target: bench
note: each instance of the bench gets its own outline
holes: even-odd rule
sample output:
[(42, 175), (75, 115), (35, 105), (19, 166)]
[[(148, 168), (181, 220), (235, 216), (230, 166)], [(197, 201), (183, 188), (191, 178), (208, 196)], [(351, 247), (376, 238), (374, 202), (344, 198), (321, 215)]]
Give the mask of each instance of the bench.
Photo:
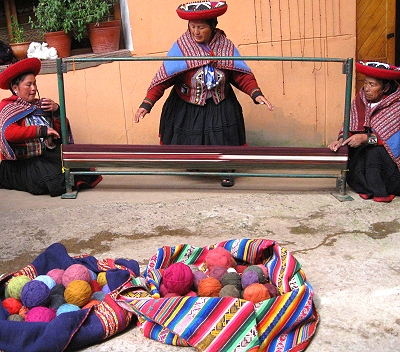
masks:
[[(118, 174), (122, 175), (160, 175), (205, 176), (265, 177), (337, 178), (336, 187), (339, 192), (336, 196), (339, 200), (350, 200), (346, 193), (346, 186), (345, 177), (347, 166), (347, 148), (342, 148), (336, 153), (331, 152), (328, 148), (272, 147), (207, 146), (155, 145), (129, 145), (65, 144), (62, 148), (63, 168), (73, 176), (81, 174), (92, 175), (111, 175), (117, 173), (113, 171), (99, 170), (99, 168), (119, 169)], [(67, 184), (67, 192), (61, 197), (66, 198), (76, 198), (76, 191), (72, 191), (71, 186)], [(270, 172), (284, 169), (285, 173)], [(292, 171), (301, 169), (301, 173)], [(200, 170), (194, 172), (189, 170)]]

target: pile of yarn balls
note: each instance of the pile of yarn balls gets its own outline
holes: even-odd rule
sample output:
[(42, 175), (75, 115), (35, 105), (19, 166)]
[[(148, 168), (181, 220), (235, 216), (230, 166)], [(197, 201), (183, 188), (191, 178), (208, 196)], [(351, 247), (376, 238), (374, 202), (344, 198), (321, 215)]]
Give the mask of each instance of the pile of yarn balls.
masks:
[(208, 252), (205, 258), (206, 270), (203, 271), (196, 267), (179, 262), (169, 265), (163, 272), (160, 288), (160, 297), (187, 296), (216, 297), (230, 297), (241, 298), (256, 303), (275, 297), (279, 294), (277, 288), (269, 280), (269, 276), (268, 269), (263, 264), (255, 265), (238, 265), (228, 250), (222, 247), (216, 247)]
[(90, 270), (82, 264), (74, 264), (65, 269), (52, 269), (45, 275), (40, 275), (32, 279), (25, 275), (20, 275), (12, 277), (5, 288), (5, 298), (1, 303), (4, 308), (8, 311), (9, 315), (8, 320), (16, 321), (37, 322), (49, 322), (61, 314), (89, 308), (94, 305), (100, 303), (110, 291), (107, 284), (106, 277), (106, 272), (101, 272), (97, 274)]

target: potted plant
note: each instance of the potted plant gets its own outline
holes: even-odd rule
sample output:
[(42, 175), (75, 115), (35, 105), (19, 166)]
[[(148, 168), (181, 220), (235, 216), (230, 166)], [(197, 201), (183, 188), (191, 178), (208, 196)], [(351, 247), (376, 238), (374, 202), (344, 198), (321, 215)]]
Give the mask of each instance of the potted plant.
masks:
[(74, 14), (71, 8), (71, 4), (70, 0), (39, 0), (38, 5), (33, 9), (36, 17), (36, 22), (29, 18), (32, 28), (38, 29), (44, 36), (49, 47), (56, 47), (59, 58), (70, 56), (71, 46), (71, 38)]
[(121, 20), (113, 20), (113, 7), (117, 0), (83, 0), (81, 1), (71, 1), (71, 10), (75, 15), (73, 20), (74, 34), (78, 41), (82, 38), (86, 30), (94, 53), (103, 53), (118, 50), (120, 37), (121, 25)]
[(11, 17), (11, 39), (10, 46), (13, 52), (13, 55), (17, 61), (25, 58), (27, 57), (27, 53), (30, 43), (25, 41), (24, 33), (24, 29), (23, 27), (12, 14)]

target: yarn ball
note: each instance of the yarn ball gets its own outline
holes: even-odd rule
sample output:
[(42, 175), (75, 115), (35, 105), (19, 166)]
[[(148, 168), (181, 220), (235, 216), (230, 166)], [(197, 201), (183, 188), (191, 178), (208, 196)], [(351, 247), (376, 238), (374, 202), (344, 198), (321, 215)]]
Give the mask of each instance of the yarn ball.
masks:
[(205, 259), (208, 270), (210, 270), (215, 266), (222, 266), (226, 268), (227, 269), (231, 267), (232, 267), (232, 256), (230, 252), (226, 249), (223, 247), (216, 247), (208, 252)]
[(210, 271), (209, 275), (211, 276), (209, 277), (213, 277), (216, 278), (219, 282), (223, 276), (223, 275), (227, 273), (227, 269), (225, 267), (221, 266), (214, 266)]
[(269, 277), (269, 273), (268, 269), (265, 265), (261, 264), (257, 264), (256, 266), (260, 267), (263, 271), (266, 278), (267, 280)]
[(263, 269), (256, 265), (251, 265), (244, 270), (243, 274), (244, 274), (248, 271), (254, 271), (258, 274), (259, 282), (260, 283), (265, 283), (267, 278), (266, 277), (264, 272)]
[(22, 316), (25, 320), (26, 315), (29, 310), (27, 307), (23, 306), (22, 306), (18, 314)]
[(94, 300), (103, 301), (106, 295), (107, 294), (102, 291), (97, 291), (99, 292), (94, 292), (91, 297), (91, 300)]
[(56, 313), (53, 309), (45, 307), (39, 306), (38, 306), (29, 310), (27, 314), (26, 313), (25, 321), (28, 322), (49, 322), (55, 318), (56, 317)]
[(47, 285), (50, 290), (56, 285), (56, 284), (55, 280), (51, 277), (47, 275), (39, 275), (33, 280), (41, 281)]
[(177, 293), (171, 292), (166, 293), (163, 297), (165, 298), (174, 297), (181, 296)]
[(92, 291), (89, 283), (83, 280), (74, 280), (69, 283), (64, 292), (64, 297), (67, 303), (76, 305), (79, 307), (81, 307), (88, 303), (92, 295)]
[(88, 269), (91, 275), (92, 280), (97, 280), (97, 274), (93, 271), (89, 269)]
[(93, 292), (97, 292), (102, 290), (102, 286), (99, 284), (97, 280), (91, 280), (90, 284), (92, 291)]
[(65, 303), (60, 306), (59, 307), (56, 311), (56, 316), (59, 316), (60, 314), (77, 311), (81, 309), (77, 305), (66, 303)]
[(16, 314), (12, 314), (14, 315), (10, 315), (7, 319), (9, 321), (23, 321), (25, 320), (24, 317), (20, 316), (22, 315)]
[(65, 287), (63, 284), (58, 284), (54, 286), (50, 291), (50, 295), (64, 295)]
[(104, 285), (102, 288), (102, 292), (104, 292), (106, 294), (110, 293), (111, 291), (108, 285), (109, 284)]
[(279, 294), (278, 290), (276, 286), (270, 283), (264, 283), (264, 285), (268, 290), (271, 298), (272, 297), (277, 297)]
[(62, 284), (66, 287), (68, 286), (70, 282), (77, 280), (86, 281), (84, 282), (90, 283), (92, 279), (89, 269), (84, 266), (85, 265), (79, 264), (73, 264), (66, 269), (62, 278)]
[(196, 290), (198, 289), (198, 285), (199, 281), (208, 277), (204, 272), (199, 270), (199, 271), (194, 272), (194, 286)]
[(62, 305), (66, 303), (66, 301), (64, 297), (64, 294), (52, 294), (51, 296), (50, 294), (50, 299), (49, 308), (52, 308), (56, 310)]
[(204, 297), (219, 297), (219, 293), (222, 287), (221, 282), (216, 279), (212, 277), (209, 277), (202, 280), (198, 283), (198, 295)]
[(198, 296), (196, 292), (192, 291), (189, 291), (185, 296), (193, 297), (197, 297)]
[(64, 274), (65, 271), (62, 269), (55, 268), (57, 269), (55, 269), (50, 270), (47, 274), (47, 276), (49, 276), (55, 281), (57, 285), (60, 284), (62, 284), (62, 278)]
[(107, 284), (106, 273), (107, 272), (100, 272), (97, 276), (97, 281), (102, 287), (106, 285)]
[(248, 266), (246, 265), (237, 265), (235, 269), (236, 269), (237, 273), (242, 274)]
[(33, 280), (26, 283), (22, 289), (21, 294), (21, 300), (22, 304), (28, 308), (38, 307), (39, 306), (47, 306), (50, 302), (50, 290), (48, 286), (42, 281)]
[(259, 283), (259, 277), (257, 272), (251, 270), (243, 273), (241, 278), (242, 280), (242, 288), (244, 289), (248, 286), (255, 283)]
[(10, 279), (5, 291), (5, 297), (9, 297), (14, 298), (20, 300), (21, 298), (21, 293), (22, 289), (26, 283), (30, 282), (31, 280), (28, 276), (24, 275), (19, 275), (21, 276), (16, 276)]
[(221, 279), (221, 282), (222, 286), (231, 285), (232, 285), (237, 288), (238, 292), (242, 290), (242, 286), (241, 277), (238, 273), (234, 272), (227, 272), (226, 275), (225, 273)]
[(91, 299), (87, 304), (82, 307), (82, 309), (87, 309), (91, 307), (100, 303), (100, 301)]
[(165, 297), (169, 292), (167, 288), (166, 288), (164, 284), (161, 284), (159, 290), (161, 297)]
[(2, 301), (2, 306), (7, 310), (10, 315), (18, 314), (18, 313), (22, 306), (21, 302), (14, 298), (10, 297), (5, 299)]
[(240, 298), (240, 291), (233, 285), (227, 285), (222, 287), (219, 293), (219, 297), (231, 297)]
[(248, 286), (244, 289), (243, 296), (244, 299), (250, 301), (254, 303), (257, 303), (265, 300), (270, 298), (270, 296), (267, 288), (262, 284), (258, 283), (255, 283)]
[(176, 263), (172, 263), (169, 267), (165, 269), (162, 281), (163, 284), (168, 291), (168, 292), (172, 292), (177, 293), (181, 295), (184, 295), (190, 291), (194, 281), (194, 275), (191, 270), (189, 266), (183, 263), (180, 262)]

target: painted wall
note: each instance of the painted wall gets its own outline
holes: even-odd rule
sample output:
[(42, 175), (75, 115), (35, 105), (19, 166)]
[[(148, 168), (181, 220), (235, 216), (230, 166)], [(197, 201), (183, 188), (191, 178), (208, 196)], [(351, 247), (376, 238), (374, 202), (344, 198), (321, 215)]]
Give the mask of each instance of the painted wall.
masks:
[[(272, 113), (265, 106), (255, 105), (247, 95), (236, 92), (244, 110), (248, 144), (253, 145), (265, 145), (322, 146), (334, 139), (343, 120), (345, 89), (345, 77), (342, 73), (342, 63), (285, 62), (273, 61), (248, 61), (264, 94), (276, 107)], [(228, 12), (219, 19), (219, 28), (223, 29), (244, 56), (273, 56), (345, 58), (354, 56), (355, 50), (356, 16), (354, 3), (337, 0), (282, 0), (276, 1), (260, 0), (248, 1), (228, 0)], [(147, 116), (137, 124), (133, 124), (133, 116), (145, 95), (148, 85), (162, 62), (114, 62), (83, 70), (71, 71), (64, 75), (67, 115), (71, 122), (76, 143), (149, 144), (158, 144), (158, 127), (160, 112), (169, 90)], [(147, 5), (137, 0), (128, 0), (133, 46), (132, 56), (164, 56), (178, 36), (186, 30), (188, 23), (178, 17), (175, 10), (180, 3), (175, 0), (155, 0)], [(39, 75), (37, 79), (42, 97), (47, 96), (58, 100), (57, 79), (55, 74)], [(9, 94), (1, 91), (1, 98)]]

